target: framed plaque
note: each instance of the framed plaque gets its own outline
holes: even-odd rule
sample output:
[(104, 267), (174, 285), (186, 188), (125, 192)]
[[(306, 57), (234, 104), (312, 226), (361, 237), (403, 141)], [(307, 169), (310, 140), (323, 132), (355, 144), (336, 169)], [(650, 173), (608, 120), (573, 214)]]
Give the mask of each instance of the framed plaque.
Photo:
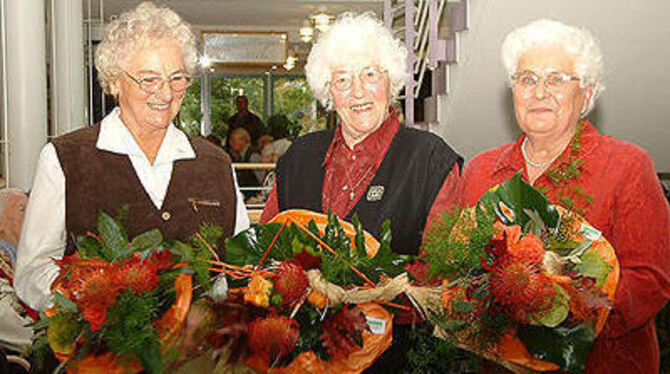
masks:
[(288, 55), (288, 36), (286, 32), (244, 31), (202, 31), (202, 35), (203, 55), (208, 57), (213, 63), (243, 65), (279, 65), (284, 64)]

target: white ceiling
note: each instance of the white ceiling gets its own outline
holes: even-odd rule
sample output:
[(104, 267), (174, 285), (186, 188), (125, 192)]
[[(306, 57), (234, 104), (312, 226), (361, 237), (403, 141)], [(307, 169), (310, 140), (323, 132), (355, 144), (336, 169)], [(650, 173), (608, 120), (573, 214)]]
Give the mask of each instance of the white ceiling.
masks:
[[(156, 0), (155, 3), (169, 6), (196, 27), (220, 27), (230, 29), (247, 29), (281, 31), (289, 31), (289, 38), (293, 41), (298, 39), (297, 31), (309, 14), (321, 9), (334, 15), (347, 11), (373, 11), (381, 17), (382, 5), (382, 0), (352, 0), (346, 1), (340, 0), (318, 1), (294, 0)], [(141, 1), (138, 0), (83, 0), (84, 18), (88, 13), (88, 4), (91, 4), (91, 19), (100, 19), (100, 6), (102, 3), (103, 16), (106, 21), (111, 16), (133, 8)]]

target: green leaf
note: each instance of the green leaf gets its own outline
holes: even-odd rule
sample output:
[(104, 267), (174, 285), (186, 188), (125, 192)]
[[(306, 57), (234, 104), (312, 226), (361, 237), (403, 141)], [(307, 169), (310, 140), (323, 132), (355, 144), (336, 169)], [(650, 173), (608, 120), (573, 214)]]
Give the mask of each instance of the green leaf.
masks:
[(78, 249), (79, 255), (84, 258), (92, 258), (96, 257), (103, 258), (106, 260), (111, 261), (111, 258), (104, 257), (104, 248), (101, 242), (96, 237), (89, 235), (81, 235), (76, 238), (76, 245)]
[(575, 326), (550, 328), (542, 326), (520, 325), (517, 329), (517, 335), (524, 345), (532, 355), (542, 360), (554, 363), (560, 366), (564, 371), (572, 373), (584, 373), (586, 358), (589, 352), (595, 337), (594, 329), (590, 323), (586, 322)]
[(532, 209), (524, 208), (523, 211), (529, 218), (529, 220), (524, 228), (523, 227), (525, 233), (531, 233), (539, 237), (540, 237), (542, 233), (546, 227), (540, 216), (536, 210)]
[[(559, 221), (559, 215), (554, 205), (549, 202), (544, 195), (522, 180), (520, 171), (508, 180), (502, 183), (485, 193), (479, 201), (479, 205), (483, 205), (487, 211), (496, 212), (496, 215), (506, 224), (516, 223), (523, 228), (531, 219), (524, 209), (536, 212), (544, 223), (548, 228), (556, 228)], [(502, 210), (501, 206), (501, 201), (513, 214), (512, 218)]]
[(538, 319), (538, 323), (547, 327), (555, 327), (562, 323), (567, 318), (569, 310), (569, 296), (563, 288), (557, 285), (552, 286), (556, 292), (551, 309)]
[(124, 254), (126, 254), (126, 249), (128, 245), (127, 237), (126, 237), (125, 232), (120, 224), (116, 222), (113, 218), (104, 212), (100, 212), (97, 221), (97, 229), (104, 242), (107, 254), (106, 258), (110, 258), (114, 260), (121, 259)]
[(157, 340), (153, 339), (154, 340), (147, 340), (145, 344), (134, 352), (143, 366), (146, 372), (150, 374), (159, 374), (163, 372), (163, 362), (161, 354), (161, 350), (160, 345)]
[(461, 329), (468, 325), (467, 324), (466, 322), (461, 320), (447, 320), (449, 321), (440, 322), (438, 323), (440, 328), (441, 328), (448, 331), (456, 331)]
[(595, 278), (596, 282), (595, 286), (599, 288), (603, 285), (606, 279), (613, 267), (602, 259), (601, 257), (594, 248), (589, 248), (581, 257), (581, 263), (576, 265), (576, 270), (582, 275)]
[(55, 292), (52, 296), (54, 303), (65, 309), (69, 311), (76, 312), (78, 312), (78, 309), (75, 303), (69, 299), (65, 297), (62, 293), (58, 292)]
[(458, 312), (459, 312), (463, 313), (472, 311), (474, 309), (474, 305), (472, 302), (468, 302), (456, 299), (452, 301), (452, 305), (454, 309)]
[[(271, 223), (250, 228), (237, 234), (233, 237), (226, 239), (225, 261), (231, 264), (241, 266), (258, 264), (282, 225), (278, 223)], [(290, 233), (291, 229), (286, 226), (268, 256), (281, 261), (292, 256), (293, 248), (292, 250), (293, 237)]]
[(163, 241), (163, 237), (159, 229), (154, 229), (138, 235), (132, 240), (130, 244), (135, 250), (140, 251), (150, 249), (159, 246)]
[(357, 251), (365, 253), (366, 251), (365, 244), (365, 240), (363, 228), (361, 223), (358, 217), (357, 213), (352, 216), (352, 223), (356, 231), (355, 240), (355, 244)]

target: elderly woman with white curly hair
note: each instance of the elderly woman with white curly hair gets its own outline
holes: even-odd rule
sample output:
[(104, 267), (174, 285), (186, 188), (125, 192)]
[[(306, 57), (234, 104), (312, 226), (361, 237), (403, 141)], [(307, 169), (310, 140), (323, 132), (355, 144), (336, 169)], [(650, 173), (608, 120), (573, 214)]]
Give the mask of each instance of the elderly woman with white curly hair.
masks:
[[(462, 160), (442, 139), (428, 132), (404, 127), (391, 104), (408, 79), (406, 47), (370, 13), (359, 14), (345, 13), (317, 41), (309, 54), (305, 68), (308, 82), (316, 98), (329, 109), (335, 109), (339, 120), (337, 127), (298, 138), (277, 163), (275, 186), (268, 199), (260, 222), (266, 222), (280, 211), (297, 208), (321, 212), (331, 211), (347, 221), (357, 214), (364, 229), (379, 238), (384, 220), (390, 219), (392, 235), (391, 249), (398, 253), (415, 255), (419, 253), (424, 231), (438, 215), (458, 202), (457, 188)], [(370, 370), (382, 372), (401, 370), (407, 360), (407, 344), (402, 342), (408, 334), (398, 333), (407, 330), (394, 326), (394, 346)], [(394, 322), (413, 322), (412, 315), (395, 317)]]
[(33, 308), (41, 310), (48, 306), (51, 285), (59, 272), (53, 260), (76, 251), (73, 238), (95, 228), (97, 215), (102, 211), (114, 216), (127, 205), (124, 223), (129, 238), (158, 227), (165, 240), (187, 240), (203, 222), (222, 226), (224, 238), (248, 227), (248, 218), (228, 156), (219, 148), (202, 139), (191, 139), (171, 123), (180, 109), (189, 80), (196, 67), (197, 53), (195, 37), (189, 25), (170, 9), (146, 1), (109, 23), (102, 41), (96, 51), (96, 65), (102, 87), (118, 100), (118, 106), (98, 124), (58, 137), (44, 147), (38, 163), (19, 246), (15, 277), (16, 294)]
[(502, 57), (509, 76), (517, 122), (523, 133), (516, 141), (485, 152), (475, 157), (463, 173), (463, 197), (465, 206), (472, 206), (491, 187), (506, 180), (521, 170), (522, 178), (544, 192), (551, 201), (580, 213), (608, 239), (615, 251), (621, 266), (621, 276), (611, 313), (602, 333), (596, 341), (588, 357), (586, 372), (591, 373), (655, 373), (659, 371), (659, 353), (654, 318), (670, 297), (670, 213), (651, 159), (643, 150), (632, 144), (603, 135), (585, 118), (603, 89), (603, 57), (597, 42), (589, 31), (549, 20), (538, 20), (511, 32), (503, 42)]
[(266, 205), (261, 221), (267, 221), (280, 211), (295, 208), (309, 209), (320, 213), (329, 210), (347, 220), (357, 213), (364, 228), (374, 235), (380, 235), (383, 221), (390, 218), (393, 234), (392, 249), (398, 253), (417, 254), (421, 243), (422, 234), (432, 208), (439, 206), (433, 213), (457, 202), (456, 190), (461, 158), (438, 137), (430, 133), (404, 127), (390, 103), (403, 87), (407, 78), (406, 49), (371, 13), (358, 14), (346, 13), (338, 18), (329, 31), (322, 35), (311, 49), (305, 68), (308, 82), (316, 98), (327, 108), (336, 110), (339, 120), (336, 128), (310, 134), (297, 139), (277, 163), (277, 181)]

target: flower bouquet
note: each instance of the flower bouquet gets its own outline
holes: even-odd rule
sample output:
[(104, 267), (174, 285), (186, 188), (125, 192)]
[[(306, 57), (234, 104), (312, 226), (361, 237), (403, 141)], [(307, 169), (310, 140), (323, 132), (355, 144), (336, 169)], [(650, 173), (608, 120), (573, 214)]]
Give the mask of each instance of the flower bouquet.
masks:
[(97, 220), (98, 233), (89, 232), (76, 240), (78, 251), (56, 262), (61, 270), (54, 283), (53, 306), (44, 313), (43, 317), (34, 327), (38, 330), (47, 329), (43, 338), (68, 372), (93, 372), (120, 373), (145, 371), (149, 373), (161, 373), (166, 367), (166, 363), (175, 353), (175, 346), (192, 302), (194, 273), (197, 282), (207, 288), (209, 277), (206, 261), (198, 261), (198, 257), (210, 258), (204, 236), (214, 241), (220, 234), (220, 229), (204, 225), (198, 235), (203, 241), (193, 247), (179, 242), (164, 243), (160, 231), (154, 230), (141, 234), (129, 241), (123, 228), (115, 219), (104, 213), (100, 213)]
[(225, 273), (232, 279), (229, 297), (238, 294), (252, 310), (253, 317), (247, 327), (246, 343), (249, 353), (245, 360), (247, 364), (262, 372), (360, 372), (369, 366), (391, 343), (392, 315), (382, 305), (394, 308), (407, 308), (389, 301), (396, 296), (383, 287), (403, 271), (404, 260), (390, 250), (390, 225), (386, 225), (380, 243), (362, 229), (356, 217), (351, 225), (333, 216), (298, 210), (282, 212), (271, 223), (254, 227), (226, 241), (226, 253), (224, 262), (211, 261), (213, 270)]
[(473, 207), (448, 216), (429, 233), (424, 249), (431, 275), (444, 279), (443, 301), (444, 311), (433, 316), (438, 336), (499, 363), (514, 371), (548, 371), (560, 369), (570, 372), (583, 372), (587, 355), (594, 340), (603, 327), (611, 307), (619, 276), (619, 266), (612, 247), (598, 231), (577, 214), (552, 204), (518, 175), (490, 190)]

